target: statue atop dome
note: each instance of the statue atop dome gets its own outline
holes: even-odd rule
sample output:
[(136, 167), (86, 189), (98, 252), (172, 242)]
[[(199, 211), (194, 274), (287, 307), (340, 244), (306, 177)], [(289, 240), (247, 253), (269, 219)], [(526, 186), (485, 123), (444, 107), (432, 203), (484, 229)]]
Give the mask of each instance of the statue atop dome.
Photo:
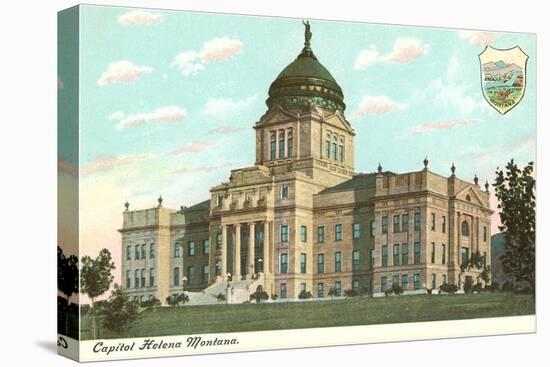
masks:
[(312, 31), (311, 33), (309, 21), (302, 21), (302, 22), (305, 27), (305, 41), (304, 45), (307, 47), (311, 46), (310, 45), (310, 41), (312, 36)]

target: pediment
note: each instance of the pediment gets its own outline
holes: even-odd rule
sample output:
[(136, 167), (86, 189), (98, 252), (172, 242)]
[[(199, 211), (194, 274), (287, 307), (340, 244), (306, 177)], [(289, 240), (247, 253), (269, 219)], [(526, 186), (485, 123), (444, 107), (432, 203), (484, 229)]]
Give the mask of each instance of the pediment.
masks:
[(258, 125), (268, 125), (275, 124), (284, 123), (297, 120), (298, 116), (286, 110), (281, 107), (276, 107), (263, 116), (261, 120), (259, 121)]
[(335, 111), (337, 112), (331, 114), (327, 116), (325, 116), (324, 121), (332, 126), (349, 132), (353, 134), (355, 134), (354, 130), (351, 126), (349, 122), (343, 117), (339, 111)]
[(468, 185), (456, 194), (456, 198), (464, 201), (479, 205), (484, 206), (486, 205), (475, 190), (474, 190), (473, 186), (469, 185)]

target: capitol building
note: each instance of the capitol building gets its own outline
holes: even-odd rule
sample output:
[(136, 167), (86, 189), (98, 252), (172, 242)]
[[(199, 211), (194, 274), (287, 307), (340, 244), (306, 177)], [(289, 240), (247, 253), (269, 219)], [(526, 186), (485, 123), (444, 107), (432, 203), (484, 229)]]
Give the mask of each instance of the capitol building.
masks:
[(305, 45), (295, 60), (283, 69), (270, 86), (266, 112), (254, 125), (256, 145), (254, 166), (231, 170), (227, 181), (210, 188), (209, 199), (192, 206), (175, 209), (163, 207), (161, 197), (155, 207), (131, 211), (127, 204), (121, 229), (122, 285), (131, 298), (143, 301), (155, 296), (165, 304), (166, 297), (186, 292), (198, 304), (216, 303), (220, 292), (228, 303), (240, 303), (248, 300), (251, 293), (261, 289), (281, 301), (297, 299), (301, 291), (311, 292), (313, 298), (343, 297), (345, 290), (351, 289), (362, 295), (380, 296), (397, 283), (408, 294), (423, 293), (447, 283), (462, 287), (467, 280), (480, 281), (481, 269), (461, 270), (461, 264), (478, 252), (490, 262), (491, 214), (488, 185), (480, 188), (477, 177), (471, 182), (457, 178), (453, 164), (448, 176), (432, 172), (426, 158), (417, 171), (401, 173), (384, 170), (382, 166), (370, 173), (356, 173), (354, 150), (356, 132), (346, 118), (343, 91), (328, 70), (319, 62), (310, 45), (311, 33), (306, 23)]

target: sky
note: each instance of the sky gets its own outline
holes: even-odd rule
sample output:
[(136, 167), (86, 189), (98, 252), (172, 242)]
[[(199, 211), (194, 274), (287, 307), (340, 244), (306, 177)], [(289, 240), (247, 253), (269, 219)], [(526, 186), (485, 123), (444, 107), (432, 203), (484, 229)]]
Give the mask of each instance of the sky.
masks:
[[(120, 229), (124, 202), (129, 201), (131, 210), (153, 207), (161, 194), (167, 207), (188, 206), (209, 198), (209, 188), (227, 180), (232, 169), (253, 165), (255, 157), (255, 134), (252, 127), (265, 112), (268, 88), (279, 72), (299, 54), (303, 46), (304, 28), (300, 19), (260, 17), (116, 7), (83, 6), (80, 13), (79, 144), (79, 158), (68, 149), (60, 149), (60, 186), (67, 185), (79, 164), (80, 232), (80, 253), (96, 256), (102, 247), (110, 249), (118, 265), (120, 260)], [(482, 183), (494, 181), (496, 166), (502, 167), (513, 157), (521, 166), (535, 159), (536, 125), (536, 38), (534, 34), (494, 32), (310, 20), (312, 34), (311, 47), (319, 60), (332, 74), (343, 90), (346, 106), (345, 115), (355, 130), (356, 172), (374, 172), (380, 162), (385, 171), (406, 172), (423, 169), (423, 158), (428, 157), (430, 170), (448, 176), (453, 162), (458, 177), (471, 181), (476, 173)], [(519, 45), (528, 56), (525, 94), (522, 101), (504, 116), (488, 105), (482, 94), (478, 56), (488, 44), (501, 50)], [(57, 86), (61, 104), (76, 84), (61, 60)], [(495, 213), (492, 233), (497, 232), (498, 217)], [(60, 119), (68, 118), (60, 111)], [(493, 210), (497, 204), (492, 196)]]

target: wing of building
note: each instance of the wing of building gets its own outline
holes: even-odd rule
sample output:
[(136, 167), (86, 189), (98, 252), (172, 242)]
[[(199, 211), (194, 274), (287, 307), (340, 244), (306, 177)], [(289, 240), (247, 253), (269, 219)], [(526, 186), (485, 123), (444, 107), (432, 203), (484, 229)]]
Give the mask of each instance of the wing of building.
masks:
[(158, 206), (149, 209), (124, 211), (121, 244), (123, 285), (134, 298), (144, 300), (153, 296), (164, 302), (166, 297), (186, 291), (197, 292), (196, 301), (206, 303), (220, 293), (225, 294), (228, 302), (244, 302), (255, 290), (263, 290), (281, 300), (297, 298), (302, 291), (311, 292), (314, 297), (340, 297), (347, 288), (362, 294), (378, 295), (397, 283), (408, 293), (426, 292), (448, 282), (462, 287), (466, 279), (479, 282), (480, 270), (461, 271), (460, 265), (477, 252), (490, 262), (491, 214), (487, 184), (482, 191), (476, 177), (472, 183), (456, 178), (454, 164), (451, 176), (442, 176), (429, 170), (427, 159), (420, 171), (404, 173), (385, 172), (381, 166), (373, 173), (355, 173), (354, 160), (355, 131), (345, 116), (343, 91), (328, 70), (319, 62), (310, 46), (310, 33), (302, 51), (277, 77), (270, 87), (266, 113), (253, 126), (256, 133), (256, 157), (254, 166), (232, 170), (228, 181), (211, 188), (209, 200), (178, 210), (163, 207), (160, 199)]

